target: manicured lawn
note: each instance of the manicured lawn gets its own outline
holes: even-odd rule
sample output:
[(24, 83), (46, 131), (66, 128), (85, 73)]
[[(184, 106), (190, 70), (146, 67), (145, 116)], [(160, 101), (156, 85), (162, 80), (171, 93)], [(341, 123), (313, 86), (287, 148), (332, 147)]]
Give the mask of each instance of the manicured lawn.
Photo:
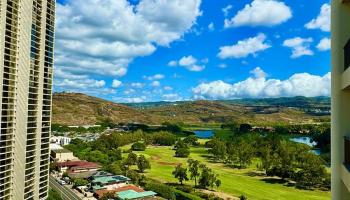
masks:
[[(191, 148), (191, 153), (190, 158), (195, 159), (207, 164), (209, 166), (218, 174), (222, 182), (221, 187), (217, 190), (235, 196), (239, 196), (243, 194), (247, 196), (249, 200), (330, 200), (330, 192), (300, 190), (293, 187), (289, 187), (280, 183), (271, 183), (275, 180), (270, 178), (270, 181), (263, 181), (264, 177), (254, 175), (254, 170), (257, 160), (250, 168), (241, 170), (230, 168), (220, 163), (212, 163), (205, 157), (207, 154), (205, 148)], [(177, 182), (177, 180), (172, 177), (172, 172), (177, 164), (180, 163), (186, 164), (187, 159), (174, 157), (174, 151), (169, 147), (155, 147), (149, 146), (145, 152), (136, 152), (139, 154), (143, 154), (151, 160), (152, 169), (147, 171), (146, 175), (151, 178), (166, 182)], [(188, 184), (194, 184), (193, 180), (185, 183)]]

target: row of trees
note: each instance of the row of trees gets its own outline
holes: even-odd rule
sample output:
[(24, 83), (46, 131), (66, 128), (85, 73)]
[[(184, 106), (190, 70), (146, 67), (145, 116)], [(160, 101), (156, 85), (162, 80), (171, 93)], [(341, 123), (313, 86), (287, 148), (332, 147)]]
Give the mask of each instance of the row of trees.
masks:
[(280, 138), (275, 132), (264, 136), (256, 134), (251, 134), (233, 138), (228, 141), (223, 141), (219, 139), (215, 138), (205, 144), (210, 148), (209, 152), (213, 155), (213, 159), (217, 162), (222, 162), (235, 167), (244, 168), (252, 164), (252, 160), (256, 158), (262, 161), (258, 164), (258, 168), (265, 171), (267, 176), (277, 176), (284, 180), (292, 180), (296, 182), (298, 187), (307, 188), (329, 188), (330, 178), (324, 165), (325, 163), (320, 157), (310, 152), (310, 148), (306, 145), (296, 143)]
[(201, 164), (198, 160), (189, 159), (187, 162), (188, 164), (188, 168), (183, 167), (182, 164), (178, 164), (175, 168), (175, 169), (172, 173), (176, 179), (178, 179), (181, 185), (183, 185), (183, 182), (186, 181), (190, 180), (190, 179), (195, 181), (195, 187), (197, 187), (205, 189), (209, 187), (213, 188), (214, 186), (219, 187), (220, 187), (221, 183), (221, 181), (216, 173), (214, 173), (212, 169), (208, 168), (205, 164)]

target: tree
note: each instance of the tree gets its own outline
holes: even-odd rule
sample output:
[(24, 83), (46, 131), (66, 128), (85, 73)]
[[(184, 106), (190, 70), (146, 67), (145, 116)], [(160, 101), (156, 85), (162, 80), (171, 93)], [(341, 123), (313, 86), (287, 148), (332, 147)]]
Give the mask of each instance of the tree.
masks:
[(151, 167), (150, 162), (146, 159), (144, 155), (140, 155), (137, 160), (137, 165), (140, 172), (143, 173), (146, 169), (150, 169)]
[(100, 200), (106, 200), (115, 199), (114, 193), (112, 192), (106, 192), (108, 193), (104, 194)]
[(247, 197), (244, 195), (242, 195), (238, 198), (241, 200), (247, 200)]
[(218, 179), (217, 178), (217, 174), (216, 174), (212, 171), (213, 170), (209, 168), (205, 165), (203, 164), (200, 166), (202, 170), (199, 180), (199, 186), (204, 189), (207, 189), (205, 188), (209, 187), (213, 188), (215, 184), (215, 183)]
[(79, 178), (75, 179), (73, 183), (74, 183), (74, 187), (85, 186), (89, 184), (89, 182), (87, 180)]
[(176, 143), (174, 147), (174, 149), (187, 148), (188, 148), (188, 146), (183, 140), (179, 139)]
[(217, 179), (215, 182), (216, 187), (219, 188), (220, 187), (222, 183), (221, 184), (221, 180)]
[(218, 160), (222, 160), (225, 159), (227, 151), (225, 142), (222, 141), (218, 139), (213, 139), (211, 144), (212, 148), (208, 151), (214, 155), (214, 159)]
[(252, 130), (252, 126), (249, 124), (241, 124), (239, 128), (239, 132), (242, 133), (247, 133), (251, 131)]
[(184, 142), (189, 145), (197, 146), (199, 145), (198, 138), (194, 135), (190, 135), (183, 139)]
[(107, 166), (106, 168), (106, 172), (107, 171), (111, 173), (117, 175), (123, 174), (123, 171), (122, 164), (119, 160), (118, 162), (116, 162)]
[(178, 179), (181, 185), (183, 185), (183, 181), (187, 181), (189, 180), (187, 174), (187, 168), (183, 168), (181, 164), (178, 164), (175, 169), (172, 173), (174, 176), (174, 177)]
[(178, 148), (177, 150), (176, 148), (175, 156), (178, 157), (183, 158), (187, 158), (190, 154), (190, 150), (187, 148)]
[(60, 193), (55, 190), (51, 189), (50, 188), (49, 193), (47, 200), (62, 200), (61, 195)]
[(114, 161), (122, 160), (122, 151), (119, 149), (112, 149), (114, 150), (109, 150), (108, 153), (109, 158), (110, 162), (116, 162)]
[(294, 175), (294, 179), (297, 183), (297, 187), (305, 188), (309, 189), (322, 186), (325, 182), (325, 179), (329, 181), (327, 173), (323, 162), (318, 156), (311, 153), (310, 153), (303, 155), (303, 162), (298, 165), (299, 171)]
[(136, 165), (138, 161), (138, 158), (136, 154), (132, 152), (130, 154), (129, 152), (127, 159), (126, 157), (126, 161), (125, 164), (130, 165)]
[(131, 150), (136, 151), (145, 151), (146, 147), (145, 143), (139, 142), (137, 142), (133, 144), (131, 148)]
[(195, 182), (195, 186), (197, 186), (197, 179), (200, 175), (199, 166), (200, 168), (200, 162), (198, 160), (194, 160), (190, 159), (186, 162), (188, 162), (190, 175), (191, 180), (194, 180)]

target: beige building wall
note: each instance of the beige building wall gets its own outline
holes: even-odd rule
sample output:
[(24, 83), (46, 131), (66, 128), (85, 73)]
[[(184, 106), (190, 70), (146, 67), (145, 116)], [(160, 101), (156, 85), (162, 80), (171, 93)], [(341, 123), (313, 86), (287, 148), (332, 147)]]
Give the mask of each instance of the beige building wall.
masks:
[(49, 144), (51, 120), (52, 81), (54, 29), (55, 0), (0, 0), (0, 61), (1, 65), (0, 72), (0, 123), (0, 200), (15, 200), (28, 199), (33, 200), (46, 199), (48, 190), (49, 158)]
[(350, 38), (350, 4), (348, 0), (332, 0), (332, 28), (331, 26), (332, 34), (332, 136), (331, 140), (332, 150), (332, 200), (350, 200), (350, 175), (349, 171), (344, 164), (345, 159), (344, 140), (345, 136), (350, 136), (350, 79), (350, 68), (345, 70), (345, 55), (344, 48)]

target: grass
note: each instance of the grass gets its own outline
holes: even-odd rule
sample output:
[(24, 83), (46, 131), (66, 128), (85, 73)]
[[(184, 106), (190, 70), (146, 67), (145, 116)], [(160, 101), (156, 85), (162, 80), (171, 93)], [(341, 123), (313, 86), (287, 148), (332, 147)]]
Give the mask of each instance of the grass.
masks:
[[(295, 187), (291, 187), (280, 183), (278, 179), (264, 179), (265, 177), (254, 175), (256, 174), (255, 167), (254, 167), (258, 161), (254, 162), (251, 167), (242, 170), (230, 168), (221, 163), (214, 163), (209, 160), (208, 161), (206, 149), (202, 147), (192, 148), (190, 158), (195, 159), (207, 164), (209, 166), (218, 174), (222, 182), (222, 184), (218, 191), (237, 197), (243, 194), (252, 200), (270, 200), (274, 199), (283, 200), (330, 200), (330, 192), (320, 191), (317, 190), (313, 191), (296, 189)], [(154, 147), (152, 146), (147, 148), (145, 152), (135, 152), (139, 154), (143, 154), (150, 159), (152, 167), (145, 175), (151, 178), (164, 182), (178, 182), (172, 175), (172, 172), (178, 163), (186, 164), (187, 158), (174, 158), (174, 152), (171, 147)], [(188, 184), (195, 184), (192, 180), (185, 183)], [(201, 140), (201, 144), (205, 142), (205, 140)], [(128, 146), (123, 148), (128, 149)]]

